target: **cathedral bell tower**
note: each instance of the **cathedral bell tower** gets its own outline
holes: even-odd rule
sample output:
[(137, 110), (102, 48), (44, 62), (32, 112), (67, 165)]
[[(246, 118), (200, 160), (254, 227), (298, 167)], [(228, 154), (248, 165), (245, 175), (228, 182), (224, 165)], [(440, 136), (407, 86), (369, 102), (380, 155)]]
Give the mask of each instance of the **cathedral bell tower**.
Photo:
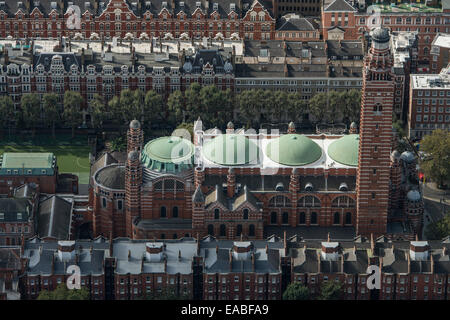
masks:
[(390, 170), (390, 158), (392, 143), (392, 117), (394, 98), (394, 90), (395, 86), (391, 72), (393, 62), (390, 50), (390, 37), (388, 29), (380, 27), (371, 30), (372, 44), (364, 60), (363, 75), (363, 83), (361, 101), (359, 156), (357, 175), (357, 210), (356, 233), (360, 235), (372, 235), (378, 236), (386, 233), (387, 225), (387, 217), (389, 208)]

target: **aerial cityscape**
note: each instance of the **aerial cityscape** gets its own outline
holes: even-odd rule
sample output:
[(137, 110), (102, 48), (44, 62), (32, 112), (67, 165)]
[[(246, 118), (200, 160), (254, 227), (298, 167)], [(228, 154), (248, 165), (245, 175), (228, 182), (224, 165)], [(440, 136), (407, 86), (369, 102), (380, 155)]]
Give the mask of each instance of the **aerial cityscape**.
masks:
[[(180, 314), (200, 315), (192, 301), (216, 300), (450, 300), (450, 0), (184, 0), (54, 0), (0, 0), (0, 300), (190, 300)], [(263, 315), (267, 306), (253, 302), (244, 312)], [(214, 308), (204, 313), (213, 316)]]

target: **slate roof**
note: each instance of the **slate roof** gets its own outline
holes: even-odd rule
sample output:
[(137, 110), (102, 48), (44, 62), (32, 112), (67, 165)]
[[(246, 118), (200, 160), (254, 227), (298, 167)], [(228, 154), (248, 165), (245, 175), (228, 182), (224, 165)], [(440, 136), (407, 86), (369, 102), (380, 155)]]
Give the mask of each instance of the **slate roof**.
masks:
[(37, 218), (37, 229), (39, 237), (43, 238), (46, 237), (51, 237), (60, 240), (68, 240), (70, 237), (70, 232), (72, 220), (72, 203), (56, 195), (53, 195), (42, 200), (39, 204), (39, 208)]
[[(205, 262), (204, 273), (238, 273), (253, 272), (260, 273), (281, 273), (280, 263), (280, 259), (284, 254), (283, 243), (280, 241), (269, 242), (260, 240), (255, 241), (251, 241), (252, 248), (250, 253), (247, 258), (238, 260), (235, 258), (232, 259), (232, 263), (230, 265), (230, 251), (234, 247), (235, 242), (231, 240), (224, 240), (218, 241), (213, 237), (209, 237), (201, 242), (200, 250), (200, 254), (204, 259)], [(251, 256), (254, 254), (255, 263), (253, 268)], [(266, 244), (268, 247), (266, 250)]]
[(105, 152), (91, 165), (90, 170), (90, 177), (91, 175), (90, 181), (91, 185), (93, 185), (93, 181), (94, 175), (99, 169), (107, 166), (111, 164), (119, 162), (115, 158), (111, 153), (107, 152)]
[(58, 255), (58, 241), (46, 241), (35, 238), (25, 243), (24, 257), (30, 259), (26, 270), (26, 274), (31, 275), (47, 275), (51, 274), (62, 275), (66, 274), (67, 266), (74, 264), (80, 266), (81, 275), (100, 275), (104, 273), (103, 263), (105, 255), (109, 255), (109, 244), (105, 239), (100, 237), (93, 240), (79, 240), (75, 241), (75, 253), (72, 258), (65, 260), (61, 260)]
[(295, 17), (291, 18), (281, 17), (278, 21), (276, 29), (276, 31), (319, 31), (319, 25), (315, 22), (313, 18), (298, 17), (298, 18)]
[(330, 40), (326, 40), (327, 46), (327, 53), (328, 57), (336, 56), (340, 60), (344, 55), (352, 59), (351, 57), (359, 57), (361, 61), (364, 56), (363, 47), (361, 41), (346, 41)]
[(354, 12), (358, 11), (347, 2), (348, 1), (342, 0), (335, 0), (325, 7), (324, 5), (324, 11), (327, 12)]
[(130, 240), (127, 238), (119, 238), (114, 240), (113, 245), (113, 251), (112, 255), (116, 260), (116, 266), (115, 273), (120, 274), (160, 273), (177, 274), (188, 274), (192, 273), (192, 261), (197, 252), (197, 244), (194, 238), (185, 238), (178, 240), (165, 240), (161, 260), (155, 261), (146, 259), (146, 244), (150, 242), (147, 240)]
[(112, 164), (102, 168), (97, 171), (94, 176), (95, 181), (105, 187), (112, 189), (121, 190), (125, 190), (125, 166), (117, 164)]
[[(3, 219), (0, 219), (0, 222), (13, 222), (28, 221), (28, 219), (32, 217), (32, 204), (30, 200), (26, 198), (0, 198), (0, 213), (3, 213)], [(21, 218), (18, 218), (18, 213), (21, 213)]]
[(21, 266), (20, 259), (20, 249), (16, 248), (0, 248), (0, 271), (5, 270), (20, 270)]
[(14, 189), (14, 197), (19, 198), (32, 198), (36, 192), (37, 190), (36, 185), (33, 183), (26, 183)]

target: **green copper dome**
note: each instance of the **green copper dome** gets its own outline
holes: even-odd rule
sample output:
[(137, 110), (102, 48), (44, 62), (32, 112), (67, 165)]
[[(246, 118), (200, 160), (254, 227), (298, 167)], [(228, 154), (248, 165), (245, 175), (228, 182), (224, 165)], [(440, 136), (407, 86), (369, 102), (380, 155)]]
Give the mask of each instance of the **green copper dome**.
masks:
[(211, 161), (218, 164), (228, 166), (242, 165), (257, 162), (259, 158), (258, 148), (257, 144), (245, 136), (237, 134), (222, 134), (205, 143), (203, 147), (203, 153), (206, 158)]
[(273, 161), (284, 165), (293, 166), (300, 166), (315, 162), (321, 157), (322, 151), (319, 145), (304, 135), (296, 134), (287, 134), (275, 139), (268, 144), (266, 148), (266, 155)]
[(350, 134), (338, 139), (330, 144), (328, 148), (328, 155), (335, 161), (342, 164), (350, 166), (358, 166), (359, 141), (359, 134)]
[(180, 137), (172, 136), (165, 137), (162, 137), (152, 140), (146, 144), (144, 148), (143, 148), (141, 160), (144, 166), (152, 170), (167, 172), (175, 172), (187, 169), (192, 168), (193, 162), (194, 146), (190, 141)]

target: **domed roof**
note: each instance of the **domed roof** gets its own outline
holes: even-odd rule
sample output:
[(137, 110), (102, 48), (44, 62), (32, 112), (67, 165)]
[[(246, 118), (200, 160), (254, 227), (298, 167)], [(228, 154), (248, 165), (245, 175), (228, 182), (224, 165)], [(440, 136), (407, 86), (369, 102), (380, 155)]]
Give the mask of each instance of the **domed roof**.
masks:
[(203, 147), (203, 153), (206, 158), (211, 161), (218, 164), (228, 166), (241, 165), (258, 162), (259, 156), (258, 147), (255, 142), (243, 135), (237, 134), (222, 134), (205, 143)]
[(350, 128), (357, 128), (357, 126), (356, 122), (352, 122), (350, 125)]
[(121, 165), (114, 164), (109, 166), (104, 167), (98, 170), (94, 178), (96, 183), (101, 185), (107, 188), (119, 190), (125, 189), (125, 166)]
[(377, 42), (388, 42), (390, 38), (389, 31), (387, 28), (378, 27), (374, 29), (373, 29), (370, 34), (373, 40)]
[(192, 63), (190, 61), (186, 61), (183, 66), (183, 70), (188, 73), (190, 73), (192, 70)]
[(180, 137), (172, 136), (165, 136), (167, 137), (162, 137), (152, 140), (146, 144), (142, 152), (142, 162), (145, 167), (153, 170), (171, 172), (178, 171), (192, 167), (193, 161), (194, 146), (190, 141)]
[(304, 135), (296, 134), (286, 134), (269, 142), (266, 148), (266, 155), (273, 161), (284, 165), (293, 166), (300, 166), (315, 162), (322, 156), (322, 149), (313, 141)]
[(401, 154), (400, 159), (408, 163), (410, 163), (414, 161), (415, 159), (415, 157), (413, 153), (409, 151), (405, 151)]
[(130, 129), (139, 129), (140, 127), (140, 122), (137, 120), (135, 119), (131, 121), (130, 124)]
[(346, 135), (338, 139), (330, 144), (328, 148), (328, 155), (335, 161), (342, 164), (350, 166), (358, 166), (359, 141), (359, 134), (349, 134), (351, 135)]
[(400, 155), (399, 151), (395, 150), (391, 153), (391, 159), (399, 159), (401, 155)]
[(422, 198), (421, 197), (420, 193), (416, 190), (410, 190), (407, 194), (407, 199), (410, 201), (418, 201)]

